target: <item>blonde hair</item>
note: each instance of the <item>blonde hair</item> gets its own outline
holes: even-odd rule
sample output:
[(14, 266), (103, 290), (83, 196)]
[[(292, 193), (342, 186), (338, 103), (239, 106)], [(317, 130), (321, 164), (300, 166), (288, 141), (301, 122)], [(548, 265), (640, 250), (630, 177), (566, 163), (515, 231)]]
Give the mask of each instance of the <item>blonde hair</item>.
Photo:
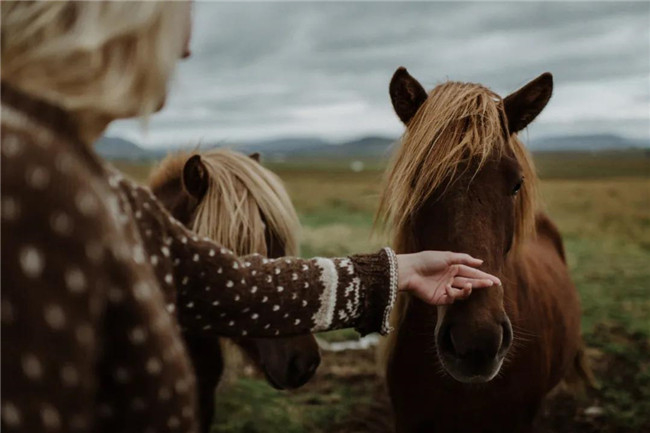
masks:
[(3, 80), (20, 89), (61, 107), (67, 111), (82, 117), (91, 114), (111, 120), (117, 118), (146, 115), (157, 110), (164, 101), (168, 83), (176, 63), (182, 53), (189, 11), (186, 2), (50, 1), (37, 2), (27, 1), (12, 1), (1, 4), (1, 71)]
[(501, 97), (483, 86), (471, 83), (447, 82), (434, 88), (409, 124), (386, 176), (376, 220), (389, 225), (393, 235), (393, 244), (397, 251), (402, 251), (411, 242), (407, 239), (410, 220), (435, 190), (443, 186), (452, 184), (454, 179), (463, 173), (460, 167), (473, 160), (478, 160), (477, 172), (487, 162), (488, 158), (502, 155), (505, 150), (511, 151), (520, 164), (525, 181), (517, 197), (517, 219), (515, 229), (515, 240), (522, 240), (534, 232), (537, 190), (537, 178), (532, 160), (523, 144), (514, 134), (507, 138), (504, 129), (506, 121)]
[[(209, 238), (241, 255), (256, 253), (267, 255), (265, 228), (283, 244), (286, 256), (299, 256), (299, 241), (300, 223), (290, 198), (282, 182), (276, 175), (248, 156), (228, 149), (218, 149), (199, 154), (202, 162), (207, 171), (208, 187), (203, 198), (197, 208), (190, 226), (192, 230), (198, 234)], [(183, 167), (188, 158), (197, 153), (171, 155), (152, 173), (149, 184), (154, 188), (165, 183), (172, 177), (181, 175)]]

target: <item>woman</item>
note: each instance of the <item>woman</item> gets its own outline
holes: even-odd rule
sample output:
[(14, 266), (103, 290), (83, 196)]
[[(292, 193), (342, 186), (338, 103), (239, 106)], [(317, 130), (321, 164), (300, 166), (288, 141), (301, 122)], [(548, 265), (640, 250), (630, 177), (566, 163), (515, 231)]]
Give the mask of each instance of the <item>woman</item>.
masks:
[[(482, 262), (463, 254), (432, 252), (397, 256), (388, 248), (374, 254), (335, 259), (265, 259), (259, 256), (238, 257), (207, 239), (200, 239), (168, 215), (149, 190), (124, 179), (93, 152), (91, 146), (112, 119), (148, 115), (162, 107), (175, 62), (188, 53), (190, 3), (110, 2), (2, 2), (2, 378), (2, 426), (7, 431), (197, 431), (195, 383), (180, 334), (265, 336), (292, 335), (353, 326), (361, 332), (388, 332), (388, 319), (397, 291), (407, 291), (432, 304), (444, 304), (467, 297), (473, 289), (500, 283), (497, 279), (474, 268)], [(176, 291), (176, 299), (164, 299), (165, 287), (181, 287), (191, 280), (202, 283), (204, 291)]]

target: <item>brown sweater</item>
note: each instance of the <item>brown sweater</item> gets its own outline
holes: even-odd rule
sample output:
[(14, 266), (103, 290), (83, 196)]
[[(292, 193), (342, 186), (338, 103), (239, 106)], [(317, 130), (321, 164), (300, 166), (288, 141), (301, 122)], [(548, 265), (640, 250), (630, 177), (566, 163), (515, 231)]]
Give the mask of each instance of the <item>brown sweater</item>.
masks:
[(75, 123), (61, 110), (2, 85), (2, 423), (3, 431), (193, 432), (197, 430), (195, 381), (180, 331), (190, 335), (265, 336), (288, 335), (355, 326), (361, 333), (389, 331), (387, 319), (395, 299), (397, 272), (394, 254), (387, 248), (376, 254), (334, 259), (266, 259), (258, 255), (239, 258), (208, 239), (201, 239), (172, 218), (148, 189), (134, 184), (103, 163), (89, 147), (77, 140)]

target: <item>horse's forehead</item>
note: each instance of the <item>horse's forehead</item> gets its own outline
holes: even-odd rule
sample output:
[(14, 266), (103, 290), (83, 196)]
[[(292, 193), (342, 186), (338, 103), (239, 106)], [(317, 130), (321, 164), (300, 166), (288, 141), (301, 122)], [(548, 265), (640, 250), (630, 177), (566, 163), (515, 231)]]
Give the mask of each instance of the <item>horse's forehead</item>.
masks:
[(507, 149), (507, 153), (503, 155), (500, 162), (502, 169), (509, 173), (513, 173), (519, 175), (521, 174), (523, 168), (521, 163), (510, 149)]

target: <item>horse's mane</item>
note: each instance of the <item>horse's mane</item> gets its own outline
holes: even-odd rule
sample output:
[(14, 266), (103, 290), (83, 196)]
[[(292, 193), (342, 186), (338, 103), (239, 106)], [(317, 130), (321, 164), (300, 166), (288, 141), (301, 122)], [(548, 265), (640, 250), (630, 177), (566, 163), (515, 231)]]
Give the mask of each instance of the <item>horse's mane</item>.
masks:
[(413, 241), (409, 223), (434, 191), (453, 182), (462, 173), (461, 167), (468, 167), (467, 162), (476, 161), (478, 165), (470, 165), (478, 171), (490, 157), (497, 157), (510, 148), (521, 166), (525, 182), (518, 195), (518, 207), (515, 239), (519, 242), (534, 232), (534, 216), (536, 208), (537, 178), (532, 160), (523, 144), (514, 134), (508, 138), (504, 128), (506, 122), (502, 98), (484, 86), (471, 83), (447, 82), (434, 88), (409, 124), (401, 140), (401, 145), (398, 149), (386, 174), (376, 219), (391, 230), (395, 250), (402, 253)]
[[(287, 192), (281, 181), (276, 175), (248, 156), (228, 149), (217, 149), (198, 154), (208, 173), (209, 183), (206, 193), (197, 208), (190, 228), (201, 236), (206, 236), (241, 255), (256, 253), (267, 254), (265, 228), (282, 242), (287, 255), (295, 256), (299, 255), (299, 240), (300, 222)], [(151, 178), (150, 185), (168, 183), (172, 177), (180, 178), (185, 161), (197, 152), (171, 155), (164, 160)]]
[[(523, 144), (514, 134), (509, 137), (505, 130), (506, 121), (502, 98), (490, 90), (478, 84), (453, 82), (446, 82), (434, 88), (409, 124), (401, 140), (401, 145), (396, 152), (385, 177), (376, 220), (391, 232), (393, 248), (398, 252), (411, 252), (417, 235), (412, 229), (411, 221), (434, 191), (448, 186), (469, 167), (478, 171), (490, 158), (499, 156), (509, 149), (515, 156), (521, 166), (525, 181), (517, 197), (517, 214), (513, 250), (527, 237), (534, 233), (537, 189), (538, 180), (532, 160)], [(391, 318), (393, 325), (396, 329), (405, 315), (409, 297), (399, 296)], [(383, 344), (380, 362), (384, 367), (390, 360), (396, 340), (397, 332), (393, 332)], [(477, 164), (466, 164), (474, 160)]]
[(199, 152), (195, 152), (177, 151), (179, 152), (170, 153), (155, 166), (154, 166), (149, 174), (147, 184), (152, 191), (158, 190), (169, 184), (176, 183), (180, 184), (183, 170), (185, 164), (190, 157)]

